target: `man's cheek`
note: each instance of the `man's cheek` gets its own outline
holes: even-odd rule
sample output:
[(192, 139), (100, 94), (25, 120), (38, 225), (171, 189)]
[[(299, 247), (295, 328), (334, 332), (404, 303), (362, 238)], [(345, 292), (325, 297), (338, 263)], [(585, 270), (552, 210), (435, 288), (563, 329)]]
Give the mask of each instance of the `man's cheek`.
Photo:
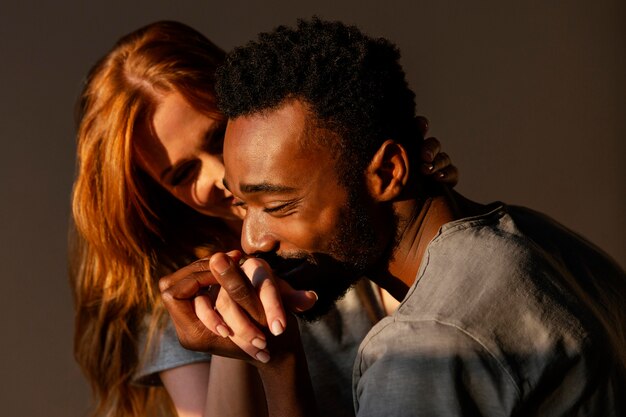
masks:
[(336, 238), (338, 228), (321, 229), (319, 228), (317, 229), (309, 229), (306, 234), (307, 238), (306, 244), (308, 248), (311, 252), (328, 253), (330, 242), (333, 242)]
[(305, 222), (294, 222), (284, 225), (282, 232), (286, 244), (288, 242), (298, 249), (313, 252), (323, 247), (325, 239), (323, 231), (320, 231), (318, 225)]

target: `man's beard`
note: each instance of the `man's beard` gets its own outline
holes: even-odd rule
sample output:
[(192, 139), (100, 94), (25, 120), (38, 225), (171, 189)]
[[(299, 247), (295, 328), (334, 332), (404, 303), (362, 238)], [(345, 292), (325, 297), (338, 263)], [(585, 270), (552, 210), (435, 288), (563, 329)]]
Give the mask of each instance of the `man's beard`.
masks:
[[(290, 283), (295, 289), (315, 291), (318, 296), (318, 300), (312, 308), (304, 312), (295, 313), (306, 321), (316, 321), (328, 312), (345, 294), (352, 287), (376, 265), (388, 262), (395, 244), (395, 233), (398, 223), (397, 217), (390, 207), (386, 217), (389, 221), (388, 228), (392, 231), (390, 241), (381, 247), (380, 236), (376, 235), (372, 217), (365, 209), (367, 206), (361, 197), (355, 191), (349, 195), (347, 207), (342, 215), (341, 222), (338, 226), (338, 233), (329, 244), (328, 254), (298, 252), (289, 254), (288, 258), (267, 259), (270, 265), (291, 264), (299, 262), (304, 262), (303, 270), (321, 273), (304, 278), (296, 276)], [(297, 278), (302, 278), (299, 283)]]

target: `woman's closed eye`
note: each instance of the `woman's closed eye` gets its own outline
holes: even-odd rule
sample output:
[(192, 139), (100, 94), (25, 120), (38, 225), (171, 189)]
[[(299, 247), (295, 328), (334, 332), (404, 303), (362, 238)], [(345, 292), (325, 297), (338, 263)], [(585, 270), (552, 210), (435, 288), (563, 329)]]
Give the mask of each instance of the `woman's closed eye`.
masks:
[(233, 207), (240, 207), (244, 209), (247, 209), (247, 204), (243, 201), (236, 198), (235, 198), (232, 204)]
[(171, 176), (170, 184), (173, 186), (177, 186), (185, 183), (191, 179), (197, 170), (199, 163), (198, 161), (190, 161), (183, 164), (175, 169)]
[(226, 123), (223, 123), (214, 131), (207, 135), (207, 144), (206, 149), (210, 154), (215, 155), (221, 155), (223, 151), (223, 145), (226, 127)]

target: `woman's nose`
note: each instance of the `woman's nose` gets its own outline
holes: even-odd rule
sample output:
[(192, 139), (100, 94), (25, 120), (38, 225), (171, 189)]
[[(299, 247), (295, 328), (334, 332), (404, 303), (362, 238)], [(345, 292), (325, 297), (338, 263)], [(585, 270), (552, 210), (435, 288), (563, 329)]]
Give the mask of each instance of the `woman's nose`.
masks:
[(214, 203), (216, 199), (222, 199), (230, 196), (232, 194), (227, 190), (226, 190), (223, 184), (224, 167), (220, 160), (213, 157), (204, 159), (196, 181), (195, 192), (195, 199), (201, 204), (207, 204)]

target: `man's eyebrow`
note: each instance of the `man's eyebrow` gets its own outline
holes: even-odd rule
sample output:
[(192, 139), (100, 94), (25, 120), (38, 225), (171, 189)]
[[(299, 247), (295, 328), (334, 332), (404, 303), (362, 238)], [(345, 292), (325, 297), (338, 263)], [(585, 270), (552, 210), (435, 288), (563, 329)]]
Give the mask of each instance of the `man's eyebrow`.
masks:
[[(242, 184), (240, 187), (240, 191), (245, 194), (249, 194), (262, 192), (271, 193), (281, 193), (292, 192), (296, 190), (296, 188), (284, 185), (274, 184), (266, 182), (255, 184)], [(226, 179), (223, 179), (223, 183), (226, 189), (231, 191)]]
[(246, 194), (263, 192), (276, 193), (280, 193), (291, 192), (295, 191), (295, 188), (283, 185), (267, 183), (265, 181), (264, 183), (254, 184), (242, 184), (240, 188), (241, 192)]

